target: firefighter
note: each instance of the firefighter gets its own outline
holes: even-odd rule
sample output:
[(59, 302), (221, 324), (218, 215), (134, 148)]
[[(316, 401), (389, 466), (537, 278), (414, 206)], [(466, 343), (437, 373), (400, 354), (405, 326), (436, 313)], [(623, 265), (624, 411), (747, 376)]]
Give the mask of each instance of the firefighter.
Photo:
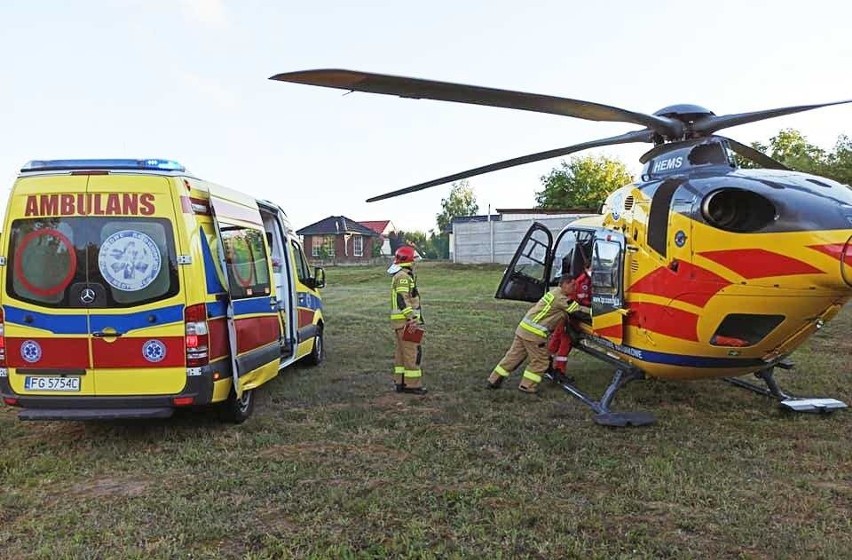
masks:
[(488, 379), (488, 386), (495, 389), (500, 387), (505, 379), (527, 358), (529, 360), (518, 388), (525, 393), (537, 393), (537, 387), (549, 367), (549, 357), (547, 347), (549, 336), (554, 327), (570, 313), (576, 312), (580, 307), (575, 300), (575, 282), (569, 275), (562, 275), (559, 286), (550, 290), (528, 311), (516, 329), (513, 343), (503, 358), (494, 369)]
[(414, 327), (422, 327), (421, 305), (414, 272), (415, 250), (410, 246), (401, 246), (395, 252), (394, 262), (387, 271), (392, 275), (391, 296), (391, 313), (390, 317), (395, 339), (394, 370), (393, 378), (396, 392), (423, 395), (427, 393), (422, 383), (422, 348), (419, 342), (405, 340), (406, 329)]
[[(573, 378), (566, 375), (566, 368), (568, 356), (573, 346), (573, 341), (570, 330), (577, 328), (572, 318), (566, 318), (555, 328), (549, 342), (548, 349), (552, 357), (552, 365), (551, 370), (556, 380), (560, 382), (573, 382)], [(575, 277), (576, 301), (580, 306), (578, 313), (590, 315), (591, 297), (591, 281), (590, 264), (588, 259), (583, 253), (583, 270)]]

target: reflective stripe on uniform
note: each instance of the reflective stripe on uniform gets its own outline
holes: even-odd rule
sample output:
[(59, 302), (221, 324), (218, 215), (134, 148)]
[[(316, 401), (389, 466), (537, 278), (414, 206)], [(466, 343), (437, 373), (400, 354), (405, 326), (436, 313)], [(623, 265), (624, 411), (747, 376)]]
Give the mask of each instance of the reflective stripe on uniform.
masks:
[(535, 322), (525, 317), (521, 322), (519, 326), (523, 329), (527, 331), (543, 338), (547, 338), (549, 335), (549, 331), (546, 327)]
[(576, 311), (580, 308), (580, 305), (575, 301), (571, 301), (571, 302), (568, 306), (566, 311), (569, 313), (572, 313)]
[(400, 375), (404, 373), (405, 369), (403, 366), (395, 366), (394, 369), (394, 374), (398, 374)]
[(548, 292), (541, 298), (544, 303), (543, 308), (539, 311), (532, 320), (532, 322), (536, 323), (548, 315), (550, 311), (554, 297), (553, 293)]
[(509, 372), (499, 365), (498, 365), (494, 368), (494, 372), (503, 377), (507, 377), (510, 375)]
[(407, 378), (418, 378), (422, 377), (422, 370), (418, 369), (414, 369), (416, 370), (404, 370), (404, 377)]
[(536, 373), (532, 372), (528, 370), (525, 370), (523, 376), (524, 378), (534, 382), (538, 383), (542, 382), (542, 376)]

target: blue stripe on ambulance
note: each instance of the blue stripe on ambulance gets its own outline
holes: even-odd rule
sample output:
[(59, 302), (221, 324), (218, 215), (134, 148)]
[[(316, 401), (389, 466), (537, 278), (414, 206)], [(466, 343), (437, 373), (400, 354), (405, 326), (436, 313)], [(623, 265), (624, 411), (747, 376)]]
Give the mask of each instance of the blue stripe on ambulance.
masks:
[(315, 310), (322, 309), (322, 302), (320, 298), (313, 294), (309, 292), (298, 292), (298, 307), (301, 307)]
[[(119, 315), (99, 314), (93, 310), (89, 315), (92, 331), (99, 331), (110, 326), (123, 334), (136, 329), (184, 321), (183, 313), (184, 305), (179, 304), (162, 308)], [(4, 311), (7, 322), (28, 327), (43, 329), (58, 334), (86, 334), (90, 331), (87, 322), (87, 314), (83, 313), (71, 315), (48, 314), (6, 305)]]
[[(226, 292), (216, 272), (217, 268), (212, 256), (212, 252), (205, 234), (202, 228), (199, 228), (199, 236), (201, 240), (201, 247), (205, 272), (206, 288), (208, 295), (212, 295)], [(209, 314), (209, 306), (208, 311)]]

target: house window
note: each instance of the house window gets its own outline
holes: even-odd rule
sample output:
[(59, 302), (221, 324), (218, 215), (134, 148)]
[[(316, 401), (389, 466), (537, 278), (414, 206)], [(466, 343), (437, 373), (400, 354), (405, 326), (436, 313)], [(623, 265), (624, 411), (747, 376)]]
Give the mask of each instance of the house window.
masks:
[(334, 257), (335, 253), (335, 248), (334, 244), (335, 238), (334, 236), (315, 236), (317, 235), (311, 237), (311, 255), (315, 258), (321, 258)]
[(360, 235), (353, 235), (353, 239), (354, 257), (363, 257), (363, 237)]

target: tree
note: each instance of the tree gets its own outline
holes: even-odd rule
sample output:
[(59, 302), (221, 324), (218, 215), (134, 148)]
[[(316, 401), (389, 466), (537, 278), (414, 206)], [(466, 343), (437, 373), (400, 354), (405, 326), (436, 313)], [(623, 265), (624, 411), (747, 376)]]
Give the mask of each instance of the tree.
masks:
[(539, 208), (548, 209), (598, 209), (603, 203), (610, 192), (632, 182), (633, 178), (626, 165), (619, 160), (606, 157), (583, 156), (581, 157), (572, 157), (569, 162), (562, 160), (560, 168), (554, 168), (549, 175), (540, 177), (545, 189), (536, 193), (536, 202)]
[(474, 193), (467, 180), (462, 180), (451, 185), (451, 190), (448, 198), (442, 199), (441, 203), (442, 211), (436, 215), (437, 224), (440, 232), (448, 231), (454, 217), (476, 215), (479, 209)]
[[(824, 176), (846, 184), (852, 184), (852, 141), (847, 135), (840, 135), (832, 151), (827, 151), (810, 143), (802, 133), (794, 129), (784, 129), (770, 139), (768, 145), (753, 141), (752, 146), (794, 170)], [(741, 167), (750, 168), (760, 167), (749, 160), (737, 156), (738, 163)]]

